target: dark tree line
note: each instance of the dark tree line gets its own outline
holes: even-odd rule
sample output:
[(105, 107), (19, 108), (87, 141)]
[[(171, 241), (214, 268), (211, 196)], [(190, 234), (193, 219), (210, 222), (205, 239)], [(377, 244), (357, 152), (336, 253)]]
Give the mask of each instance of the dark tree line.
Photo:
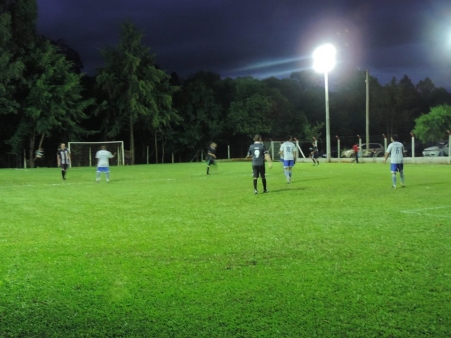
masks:
[[(168, 162), (173, 155), (179, 162), (199, 159), (207, 144), (213, 140), (219, 144), (218, 157), (225, 157), (228, 144), (232, 150), (231, 157), (242, 157), (253, 135), (260, 132), (267, 139), (282, 139), (289, 134), (301, 140), (324, 137), (324, 85), (322, 77), (312, 71), (297, 72), (285, 79), (271, 78), (260, 80), (251, 77), (222, 79), (220, 75), (210, 72), (199, 72), (181, 80), (176, 73), (168, 74), (159, 68), (155, 61), (156, 55), (142, 43), (143, 33), (130, 21), (124, 22), (120, 29), (120, 39), (117, 47), (103, 47), (104, 66), (93, 77), (82, 74), (83, 63), (78, 53), (61, 41), (52, 41), (35, 33), (37, 13), (36, 0), (0, 0), (0, 167), (19, 167), (25, 156), (33, 167), (33, 153), (40, 145), (50, 154), (55, 153), (58, 142), (123, 140), (131, 153), (133, 163), (146, 163), (146, 150), (150, 148), (152, 163)], [(389, 84), (381, 85), (376, 78), (370, 76), (370, 134), (408, 133), (415, 128), (415, 119), (429, 113), (432, 107), (451, 103), (451, 95), (443, 88), (437, 88), (428, 77), (415, 85), (406, 74), (402, 79), (393, 78)], [(331, 135), (357, 135), (365, 129), (365, 85), (361, 71), (355, 71), (335, 85), (330, 95)]]

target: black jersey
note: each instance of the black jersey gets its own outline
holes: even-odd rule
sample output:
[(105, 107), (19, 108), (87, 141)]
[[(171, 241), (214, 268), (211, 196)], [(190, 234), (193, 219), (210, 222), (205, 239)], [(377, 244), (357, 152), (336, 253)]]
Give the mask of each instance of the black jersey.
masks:
[(265, 156), (265, 154), (269, 154), (268, 153), (264, 144), (260, 142), (255, 142), (254, 144), (250, 145), (248, 152), (248, 156), (252, 156), (252, 165), (255, 166), (264, 166)]
[(208, 156), (207, 159), (214, 160), (215, 158), (215, 157), (208, 155), (210, 154), (211, 154), (215, 155), (216, 151), (216, 148), (211, 146), (210, 145), (207, 151), (207, 156)]

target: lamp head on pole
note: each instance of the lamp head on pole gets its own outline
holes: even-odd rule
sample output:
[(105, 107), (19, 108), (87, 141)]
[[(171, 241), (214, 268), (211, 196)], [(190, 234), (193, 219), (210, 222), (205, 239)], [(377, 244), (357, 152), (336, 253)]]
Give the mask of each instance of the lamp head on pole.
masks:
[(331, 44), (325, 44), (315, 49), (313, 53), (313, 57), (314, 61), (313, 66), (314, 70), (320, 73), (327, 73), (331, 71), (334, 67), (336, 63), (335, 57), (336, 55), (336, 51), (335, 47)]

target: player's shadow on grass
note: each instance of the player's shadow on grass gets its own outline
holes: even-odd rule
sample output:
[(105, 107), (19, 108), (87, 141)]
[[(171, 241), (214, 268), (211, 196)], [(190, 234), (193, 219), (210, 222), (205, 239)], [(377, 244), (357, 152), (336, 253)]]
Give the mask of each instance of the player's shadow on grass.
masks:
[(441, 181), (443, 182), (437, 182), (427, 183), (423, 183), (415, 184), (415, 186), (428, 186), (443, 185), (448, 183), (450, 182)]
[(287, 188), (271, 189), (269, 189), (269, 193), (279, 193), (293, 191), (298, 191), (307, 190), (307, 188), (305, 187), (298, 187), (294, 188), (288, 187)]

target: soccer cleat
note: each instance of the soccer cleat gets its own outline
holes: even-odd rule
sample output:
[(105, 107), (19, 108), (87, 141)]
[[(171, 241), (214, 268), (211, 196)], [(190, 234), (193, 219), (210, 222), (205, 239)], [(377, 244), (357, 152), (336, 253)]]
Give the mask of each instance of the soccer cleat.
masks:
[(405, 188), (405, 185), (403, 184), (400, 186), (403, 188)]
[(255, 188), (254, 190), (254, 194), (258, 194), (258, 192)]
[(392, 189), (396, 189), (396, 186), (392, 186)]
[(266, 188), (263, 192), (264, 193), (268, 193), (269, 192)]
[(111, 181), (107, 180), (105, 181), (108, 183)]

